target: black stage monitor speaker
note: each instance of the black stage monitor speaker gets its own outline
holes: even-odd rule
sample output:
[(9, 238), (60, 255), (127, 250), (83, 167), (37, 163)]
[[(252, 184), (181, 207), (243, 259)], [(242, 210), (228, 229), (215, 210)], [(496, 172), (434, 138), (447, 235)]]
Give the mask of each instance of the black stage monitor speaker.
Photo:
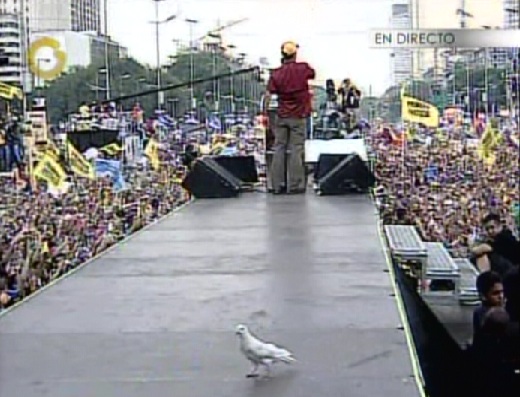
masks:
[(348, 154), (320, 154), (318, 160), (314, 169), (314, 174), (313, 176), (315, 181), (319, 181), (322, 178), (328, 173), (342, 161), (350, 155)]
[(215, 160), (220, 166), (224, 168), (232, 174), (237, 178), (244, 183), (254, 184), (259, 182), (257, 169), (255, 161), (254, 156), (218, 156), (214, 157)]
[(192, 168), (188, 173), (182, 182), (182, 186), (196, 198), (233, 198), (239, 195), (241, 187), (241, 181), (221, 166), (211, 157), (204, 157), (195, 161)]
[(337, 195), (346, 193), (357, 190), (366, 191), (375, 184), (375, 178), (363, 160), (356, 154), (350, 154), (345, 158), (325, 175), (318, 180), (318, 193), (322, 195)]

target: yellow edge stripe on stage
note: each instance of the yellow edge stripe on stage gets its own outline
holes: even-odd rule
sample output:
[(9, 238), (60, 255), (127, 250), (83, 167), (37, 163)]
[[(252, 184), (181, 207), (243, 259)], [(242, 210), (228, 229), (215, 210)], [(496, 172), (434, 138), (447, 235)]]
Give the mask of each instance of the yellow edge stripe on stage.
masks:
[[(378, 227), (377, 225), (378, 232), (378, 236), (384, 252), (385, 259), (391, 280), (391, 284), (394, 292), (397, 307), (404, 332), (407, 346), (412, 366), (413, 375), (421, 397), (428, 397), (425, 388), (425, 384), (417, 353), (413, 339), (401, 294), (396, 282), (396, 279), (392, 261), (387, 246), (386, 241), (383, 235), (383, 226), (378, 213), (377, 215)], [(374, 202), (374, 207), (375, 205), (375, 199)], [(373, 194), (372, 197), (374, 199)]]
[(0, 312), (0, 318), (7, 315), (17, 308), (26, 303), (57, 284), (62, 281), (83, 269), (89, 264), (94, 261), (107, 254), (113, 250), (120, 247), (123, 244), (143, 233), (153, 226), (164, 221), (178, 212), (193, 202), (193, 200), (190, 200), (173, 209), (168, 213), (145, 226), (141, 229), (127, 236), (120, 241), (104, 250), (58, 278), (50, 282), (18, 302)]

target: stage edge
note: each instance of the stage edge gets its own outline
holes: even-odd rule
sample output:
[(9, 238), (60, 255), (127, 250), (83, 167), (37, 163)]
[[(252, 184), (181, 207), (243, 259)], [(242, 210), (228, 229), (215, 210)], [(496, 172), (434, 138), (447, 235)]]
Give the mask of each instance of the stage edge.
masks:
[(391, 259), (383, 234), (383, 226), (378, 214), (377, 213), (378, 235), (383, 250), (388, 271), (399, 315), (405, 336), (407, 346), (412, 366), (413, 376), (421, 397), (428, 397), (425, 388), (425, 383), (412, 334), (404, 306), (404, 303), (398, 286), (397, 285), (395, 271), (394, 271)]

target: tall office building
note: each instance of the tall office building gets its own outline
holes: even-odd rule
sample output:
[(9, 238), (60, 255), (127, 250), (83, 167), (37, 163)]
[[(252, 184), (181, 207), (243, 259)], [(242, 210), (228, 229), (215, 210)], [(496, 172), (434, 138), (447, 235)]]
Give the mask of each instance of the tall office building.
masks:
[[(391, 55), (392, 74), (393, 84), (400, 84), (408, 80), (412, 77), (412, 71), (413, 67), (412, 62), (412, 53), (411, 49), (402, 48), (398, 49), (395, 49)], [(393, 4), (392, 7), (391, 18), (390, 23), (391, 29), (399, 29), (408, 30), (412, 28), (412, 16), (411, 16), (409, 4)]]
[(101, 2), (104, 0), (26, 0), (31, 2), (30, 12), (31, 28), (31, 32), (54, 31), (71, 31), (82, 32), (86, 31), (93, 32), (100, 34), (103, 32), (101, 20)]
[(27, 61), (25, 56), (27, 52), (29, 36), (29, 25), (31, 0), (2, 0), (0, 3), (0, 58), (2, 58), (2, 62), (0, 62), (0, 81), (10, 84), (27, 87), (30, 82), (30, 76), (26, 71), (25, 65)]
[(503, 0), (504, 20), (504, 29), (520, 29), (520, 4), (519, 0)]
[[(449, 29), (460, 28), (463, 23), (465, 28), (474, 29), (478, 29), (484, 26), (497, 27), (502, 27), (504, 20), (504, 1), (514, 2), (518, 3), (518, 0), (409, 0), (412, 10), (411, 14), (413, 22), (414, 29)], [(442, 74), (441, 61), (443, 50), (434, 51), (430, 49), (419, 50), (414, 51), (414, 60), (413, 62), (416, 73), (421, 74), (431, 68), (438, 69), (438, 72)], [(463, 13), (459, 12), (462, 8)]]

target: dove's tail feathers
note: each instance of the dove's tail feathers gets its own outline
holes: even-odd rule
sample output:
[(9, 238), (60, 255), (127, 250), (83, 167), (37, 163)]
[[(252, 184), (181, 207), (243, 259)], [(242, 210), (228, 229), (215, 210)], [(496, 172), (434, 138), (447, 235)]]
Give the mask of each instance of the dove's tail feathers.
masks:
[(288, 356), (283, 356), (279, 358), (280, 361), (287, 364), (291, 364), (297, 361), (296, 360), (292, 355), (286, 355)]
[(276, 357), (278, 360), (287, 364), (290, 364), (296, 361), (296, 359), (295, 359), (290, 351), (283, 349), (280, 348)]

